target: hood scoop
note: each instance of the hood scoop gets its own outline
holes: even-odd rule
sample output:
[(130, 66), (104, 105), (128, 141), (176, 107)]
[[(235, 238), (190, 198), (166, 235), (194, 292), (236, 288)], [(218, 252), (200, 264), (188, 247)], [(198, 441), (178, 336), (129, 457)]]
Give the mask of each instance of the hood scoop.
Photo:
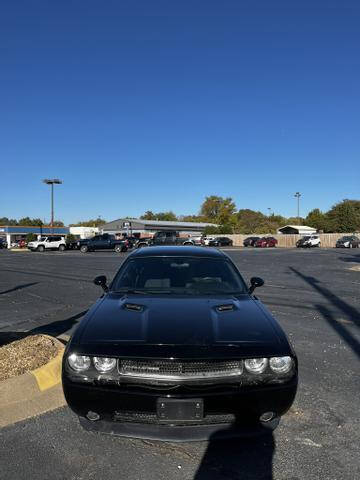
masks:
[(141, 305), (130, 303), (125, 303), (123, 308), (130, 311), (142, 312), (144, 309), (143, 305)]
[(224, 305), (219, 305), (215, 307), (218, 312), (222, 312), (233, 311), (235, 310), (235, 308), (234, 304), (222, 304)]

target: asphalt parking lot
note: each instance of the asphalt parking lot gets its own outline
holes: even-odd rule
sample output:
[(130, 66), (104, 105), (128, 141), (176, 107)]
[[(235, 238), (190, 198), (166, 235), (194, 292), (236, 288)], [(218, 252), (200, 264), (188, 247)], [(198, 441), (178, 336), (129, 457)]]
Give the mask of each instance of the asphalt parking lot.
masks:
[[(1, 479), (115, 479), (198, 479), (351, 480), (360, 479), (360, 410), (359, 405), (360, 313), (360, 250), (315, 249), (309, 250), (285, 249), (225, 249), (236, 263), (247, 281), (253, 276), (261, 276), (266, 284), (255, 292), (277, 318), (295, 346), (299, 358), (300, 384), (295, 404), (271, 437), (248, 440), (236, 440), (174, 444), (121, 438), (88, 433), (81, 429), (76, 418), (66, 407), (0, 430), (0, 449)], [(110, 252), (82, 254), (78, 252), (20, 253), (0, 251), (0, 332), (19, 330), (44, 331), (56, 335), (67, 333), (72, 329), (100, 293), (100, 288), (91, 283), (95, 276), (105, 274), (111, 279), (126, 255)]]

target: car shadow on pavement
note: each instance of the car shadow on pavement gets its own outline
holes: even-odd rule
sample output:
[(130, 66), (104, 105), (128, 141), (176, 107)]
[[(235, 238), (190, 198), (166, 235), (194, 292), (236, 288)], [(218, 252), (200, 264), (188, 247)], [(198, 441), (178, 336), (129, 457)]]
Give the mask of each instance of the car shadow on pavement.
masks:
[(345, 257), (339, 257), (339, 261), (340, 260), (344, 262), (353, 263), (360, 263), (360, 255), (349, 255)]
[(5, 332), (0, 332), (0, 347), (4, 346), (13, 342), (31, 336), (29, 335), (32, 335), (27, 332), (22, 332), (9, 331)]
[(10, 289), (3, 291), (0, 292), (0, 295), (6, 294), (19, 290), (30, 287), (31, 286), (36, 285), (40, 282), (33, 282), (31, 283), (30, 283), (19, 285)]
[[(314, 277), (305, 275), (294, 268), (290, 267), (291, 271), (301, 278), (320, 294), (329, 302), (346, 316), (348, 323), (360, 327), (360, 312), (325, 287), (320, 285), (321, 282)], [(354, 352), (360, 357), (360, 343), (349, 331), (343, 324), (339, 322), (327, 307), (319, 305), (316, 306), (323, 317), (334, 330), (338, 333)]]
[(73, 331), (73, 327), (77, 325), (82, 317), (86, 314), (88, 310), (83, 311), (78, 313), (64, 320), (60, 320), (37, 327), (29, 331), (29, 333), (34, 334), (41, 334), (39, 333), (50, 335), (56, 337), (65, 333), (69, 333)]
[(270, 433), (265, 435), (245, 439), (215, 440), (210, 439), (207, 449), (203, 457), (200, 465), (194, 477), (194, 480), (234, 480), (238, 479), (245, 480), (269, 480), (273, 479), (272, 470), (272, 460), (275, 449), (274, 434)]

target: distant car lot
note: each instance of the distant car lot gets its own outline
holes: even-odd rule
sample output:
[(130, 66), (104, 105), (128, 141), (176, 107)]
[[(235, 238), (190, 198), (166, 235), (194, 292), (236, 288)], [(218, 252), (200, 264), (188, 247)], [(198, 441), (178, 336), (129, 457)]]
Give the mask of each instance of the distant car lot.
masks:
[[(359, 390), (358, 374), (360, 353), (359, 315), (360, 305), (360, 272), (351, 269), (360, 265), (360, 250), (334, 249), (249, 249), (225, 248), (247, 280), (255, 274), (265, 279), (265, 286), (257, 290), (257, 294), (276, 316), (294, 344), (299, 358), (300, 384), (294, 408), (285, 417), (273, 437), (260, 441), (183, 444), (163, 444), (95, 435), (80, 430), (75, 417), (65, 408), (0, 430), (0, 459), (3, 479), (52, 478), (118, 478), (120, 470), (130, 480), (141, 477), (147, 471), (147, 478), (223, 479), (228, 478), (273, 478), (277, 480), (336, 480), (353, 480), (359, 477), (359, 448), (358, 407), (355, 401)], [(96, 275), (106, 274), (110, 279), (128, 253), (98, 252), (84, 255), (77, 251), (37, 254), (0, 251), (0, 331), (42, 329), (54, 335), (69, 331), (99, 295), (99, 289), (91, 282)]]

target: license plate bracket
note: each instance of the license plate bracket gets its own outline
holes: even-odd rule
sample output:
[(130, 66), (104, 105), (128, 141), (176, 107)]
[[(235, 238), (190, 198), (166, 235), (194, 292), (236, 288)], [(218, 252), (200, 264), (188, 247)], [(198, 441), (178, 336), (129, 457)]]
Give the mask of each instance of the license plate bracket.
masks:
[(179, 399), (159, 398), (157, 401), (157, 416), (160, 421), (170, 421), (172, 420), (191, 421), (203, 419), (204, 411), (203, 399), (198, 398), (192, 399)]

